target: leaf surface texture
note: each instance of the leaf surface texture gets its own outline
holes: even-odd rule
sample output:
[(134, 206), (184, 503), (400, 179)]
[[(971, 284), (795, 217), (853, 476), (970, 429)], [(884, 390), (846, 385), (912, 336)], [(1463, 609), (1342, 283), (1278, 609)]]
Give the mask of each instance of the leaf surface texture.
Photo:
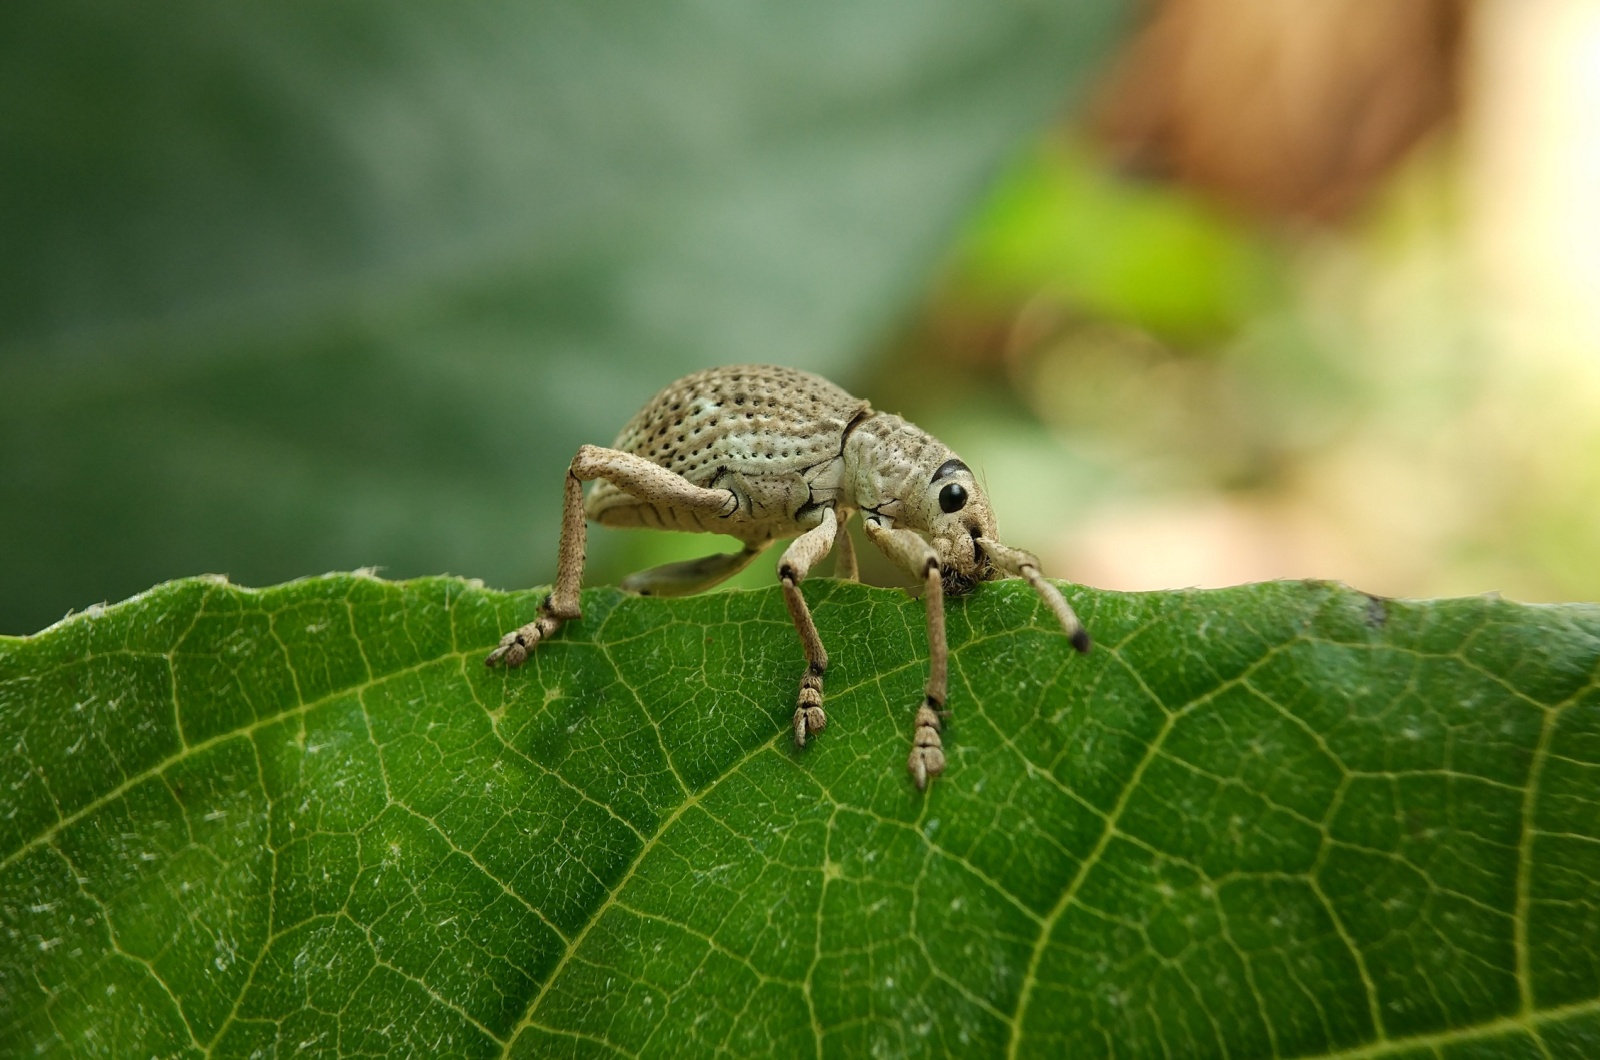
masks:
[(1493, 599), (1395, 603), (1317, 582), (1136, 595), (1070, 590), (1098, 643), (1078, 658), (1023, 584), (998, 582), (951, 606), (950, 771), (921, 798), (903, 764), (927, 663), (920, 604), (892, 591), (816, 579), (805, 586), (830, 655), (827, 731), (797, 754), (787, 733), (802, 656), (776, 589), (662, 601), (586, 592), (584, 616), (509, 675), (481, 665), (501, 631), (531, 617), (539, 593), (500, 594), (445, 577), (397, 583), (352, 574), (248, 591), (211, 578), (175, 582), (0, 647), (0, 1054), (9, 1055), (782, 1055), (1575, 1057), (1594, 1055), (1600, 1028), (1600, 608), (1520, 605)]

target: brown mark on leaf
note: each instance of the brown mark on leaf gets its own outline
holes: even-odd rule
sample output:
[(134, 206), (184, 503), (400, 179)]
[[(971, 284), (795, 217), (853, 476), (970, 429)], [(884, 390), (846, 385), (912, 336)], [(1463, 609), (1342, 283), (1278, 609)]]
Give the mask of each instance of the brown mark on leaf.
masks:
[(1388, 598), (1368, 593), (1362, 593), (1367, 597), (1366, 620), (1369, 625), (1377, 629), (1381, 629), (1386, 625), (1388, 618)]

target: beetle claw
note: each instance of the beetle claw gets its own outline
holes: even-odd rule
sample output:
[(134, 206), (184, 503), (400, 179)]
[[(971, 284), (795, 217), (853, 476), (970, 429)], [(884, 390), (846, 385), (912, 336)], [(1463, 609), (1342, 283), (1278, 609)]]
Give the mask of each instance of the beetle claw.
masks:
[(797, 707), (793, 721), (794, 741), (797, 748), (804, 748), (808, 736), (822, 731), (826, 726), (826, 715), (820, 707)]
[(919, 791), (925, 790), (929, 779), (941, 775), (945, 768), (945, 757), (941, 747), (929, 745), (919, 745), (913, 747), (907, 762), (908, 770)]

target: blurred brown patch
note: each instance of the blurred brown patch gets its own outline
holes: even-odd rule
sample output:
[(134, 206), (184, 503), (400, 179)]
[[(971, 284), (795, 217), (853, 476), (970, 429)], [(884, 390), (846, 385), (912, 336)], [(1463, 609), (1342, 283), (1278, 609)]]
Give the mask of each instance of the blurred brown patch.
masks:
[(1095, 115), (1096, 132), (1128, 172), (1180, 181), (1254, 213), (1332, 221), (1347, 215), (1391, 165), (1453, 112), (1467, 0), (1158, 0), (1143, 27), (1113, 70)]

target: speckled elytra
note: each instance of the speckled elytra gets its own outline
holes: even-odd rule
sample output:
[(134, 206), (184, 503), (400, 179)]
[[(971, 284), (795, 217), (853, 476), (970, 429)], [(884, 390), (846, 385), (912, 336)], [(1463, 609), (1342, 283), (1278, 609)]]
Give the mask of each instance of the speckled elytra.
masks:
[[(946, 768), (940, 733), (946, 702), (948, 662), (942, 596), (968, 592), (980, 582), (1007, 576), (1022, 576), (1041, 595), (1079, 653), (1089, 650), (1090, 636), (1058, 590), (1043, 578), (1034, 555), (1001, 544), (987, 497), (965, 464), (933, 436), (896, 415), (881, 412), (817, 375), (782, 366), (732, 366), (694, 373), (664, 388), (623, 428), (612, 448), (582, 445), (567, 471), (556, 583), (533, 621), (505, 635), (485, 663), (519, 667), (534, 646), (580, 615), (579, 593), (586, 551), (586, 517), (603, 525), (723, 533), (744, 542), (742, 551), (652, 568), (625, 578), (623, 588), (646, 595), (685, 595), (708, 588), (742, 569), (776, 539), (795, 536), (778, 563), (778, 576), (807, 661), (793, 718), (793, 739), (798, 748), (826, 726), (821, 693), (828, 659), (799, 586), (813, 566), (838, 545), (837, 576), (854, 579), (857, 567), (845, 524), (860, 511), (867, 537), (895, 563), (924, 581), (930, 660), (925, 699), (916, 709), (908, 769), (919, 790)], [(599, 481), (584, 500), (582, 482)]]

